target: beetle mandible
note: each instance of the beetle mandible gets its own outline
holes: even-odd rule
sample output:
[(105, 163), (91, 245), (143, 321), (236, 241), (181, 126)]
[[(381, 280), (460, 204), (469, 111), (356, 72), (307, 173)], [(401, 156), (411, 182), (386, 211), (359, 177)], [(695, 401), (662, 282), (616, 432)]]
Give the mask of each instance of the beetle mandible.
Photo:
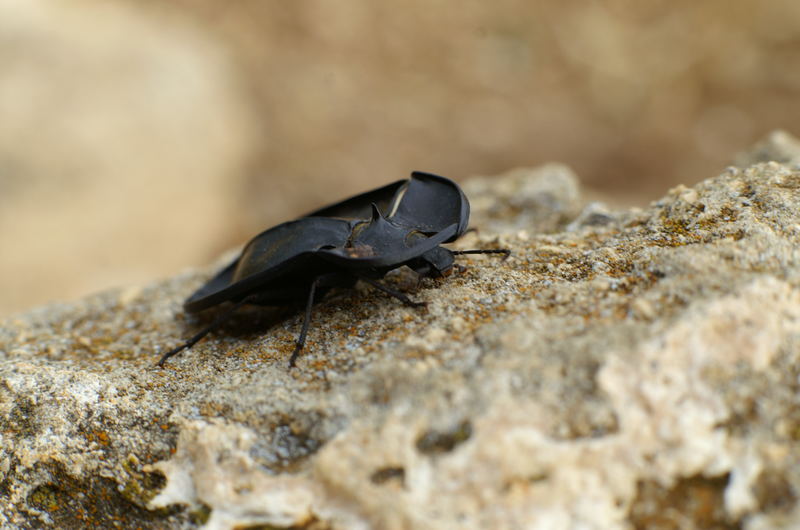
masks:
[(423, 172), (413, 172), (410, 179), (401, 180), (311, 212), (295, 220), (280, 224), (261, 233), (248, 242), (239, 256), (188, 298), (182, 306), (187, 313), (195, 313), (230, 301), (234, 305), (219, 314), (213, 322), (181, 345), (163, 354), (158, 362), (161, 367), (167, 359), (192, 346), (225, 321), (242, 305), (283, 306), (305, 300), (305, 314), (301, 330), (288, 365), (293, 368), (304, 345), (310, 322), (312, 305), (334, 287), (352, 287), (361, 280), (410, 306), (422, 306), (403, 294), (378, 282), (388, 271), (406, 265), (423, 277), (441, 277), (454, 266), (454, 256), (464, 254), (511, 254), (508, 249), (467, 250), (453, 251), (439, 245), (454, 241), (467, 230), (470, 209), (468, 200), (456, 183), (443, 177)]

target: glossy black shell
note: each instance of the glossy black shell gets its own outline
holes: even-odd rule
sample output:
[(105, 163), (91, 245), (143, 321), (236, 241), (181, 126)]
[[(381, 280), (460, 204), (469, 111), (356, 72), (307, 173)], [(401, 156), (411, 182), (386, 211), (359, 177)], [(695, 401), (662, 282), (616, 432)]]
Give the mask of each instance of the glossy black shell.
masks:
[(280, 224), (259, 234), (245, 246), (240, 256), (189, 297), (184, 304), (186, 312), (197, 312), (227, 301), (235, 302), (254, 294), (258, 297), (253, 303), (264, 305), (284, 305), (304, 298), (313, 279), (325, 274), (341, 273), (342, 277), (380, 277), (390, 270), (408, 264), (417, 264), (424, 255), (435, 261), (437, 246), (453, 241), (466, 231), (469, 219), (469, 202), (459, 187), (449, 179), (428, 173), (414, 172), (410, 179), (401, 180), (314, 211), (298, 219)]

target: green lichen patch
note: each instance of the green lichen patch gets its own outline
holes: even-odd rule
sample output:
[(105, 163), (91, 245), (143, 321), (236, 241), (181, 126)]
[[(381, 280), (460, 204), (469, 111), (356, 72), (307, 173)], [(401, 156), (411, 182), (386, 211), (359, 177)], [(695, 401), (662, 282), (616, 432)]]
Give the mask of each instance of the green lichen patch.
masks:
[(130, 458), (123, 462), (122, 466), (128, 476), (128, 478), (120, 492), (123, 497), (129, 501), (139, 506), (144, 507), (161, 491), (166, 484), (166, 479), (159, 471), (149, 472), (142, 471), (142, 467), (136, 458)]
[(178, 507), (151, 511), (132, 501), (122, 492), (116, 482), (107, 478), (94, 476), (90, 478), (78, 479), (67, 474), (60, 466), (55, 465), (50, 468), (51, 480), (35, 487), (27, 497), (28, 508), (43, 514), (59, 528), (162, 528), (183, 519), (182, 509)]
[(280, 527), (267, 524), (259, 525), (237, 526), (233, 528), (236, 530), (332, 530), (334, 527), (327, 522), (317, 519), (313, 519), (310, 521), (301, 525), (293, 525), (288, 527), (282, 526)]

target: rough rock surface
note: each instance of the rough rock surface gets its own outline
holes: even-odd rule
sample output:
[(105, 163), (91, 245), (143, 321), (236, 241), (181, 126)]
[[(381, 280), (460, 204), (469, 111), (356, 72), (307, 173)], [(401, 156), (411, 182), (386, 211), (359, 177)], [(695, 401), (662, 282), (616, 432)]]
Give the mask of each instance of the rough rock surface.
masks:
[(788, 528), (800, 525), (800, 299), (800, 172), (773, 161), (726, 171), (692, 188), (677, 187), (646, 208), (615, 212), (594, 204), (579, 212), (575, 179), (562, 167), (514, 172), (493, 186), (484, 181), (466, 183), (481, 231), (464, 236), (457, 247), (510, 247), (514, 254), (506, 262), (488, 255), (463, 260), (467, 268), (441, 281), (425, 280), (418, 287), (411, 273), (399, 272), (387, 280), (428, 306), (412, 309), (367, 288), (335, 295), (316, 306), (308, 346), (295, 371), (286, 367), (301, 320), (299, 314), (252, 310), (158, 370), (153, 365), (158, 353), (177, 344), (212, 316), (186, 317), (179, 303), (215, 270), (211, 267), (139, 289), (113, 291), (68, 304), (53, 305), (6, 320), (0, 329), (0, 526), (25, 528), (53, 522), (62, 527), (107, 526), (232, 528), (253, 525), (317, 529), (494, 528)]

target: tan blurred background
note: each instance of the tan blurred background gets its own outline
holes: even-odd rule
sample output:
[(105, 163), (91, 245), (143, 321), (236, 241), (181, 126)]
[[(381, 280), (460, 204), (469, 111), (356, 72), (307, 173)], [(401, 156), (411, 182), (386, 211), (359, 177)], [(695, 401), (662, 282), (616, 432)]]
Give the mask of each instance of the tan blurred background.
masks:
[(460, 179), (558, 159), (573, 167), (586, 185), (624, 203), (645, 203), (677, 183), (690, 184), (719, 172), (737, 152), (776, 127), (797, 133), (800, 87), (800, 1), (695, 0), (582, 2), (502, 0), (367, 0), (282, 2), (262, 0), (88, 1), (0, 0), (0, 315), (112, 286), (142, 283), (202, 264), (268, 226), (323, 203), (405, 176), (415, 168)]

